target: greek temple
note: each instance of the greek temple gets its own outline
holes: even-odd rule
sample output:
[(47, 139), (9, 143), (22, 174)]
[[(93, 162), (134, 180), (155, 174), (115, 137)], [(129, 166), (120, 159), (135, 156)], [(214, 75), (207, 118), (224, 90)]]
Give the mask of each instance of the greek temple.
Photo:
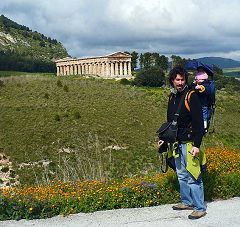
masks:
[(132, 78), (131, 69), (131, 55), (123, 52), (116, 52), (111, 54), (103, 56), (96, 57), (76, 58), (69, 58), (60, 59), (55, 61), (57, 70), (57, 76), (79, 75), (98, 76), (104, 78)]

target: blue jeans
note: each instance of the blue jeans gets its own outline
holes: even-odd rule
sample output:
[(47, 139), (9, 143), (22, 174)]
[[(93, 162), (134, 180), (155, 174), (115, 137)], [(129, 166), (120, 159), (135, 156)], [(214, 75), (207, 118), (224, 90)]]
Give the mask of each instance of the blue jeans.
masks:
[(183, 204), (191, 206), (193, 206), (194, 210), (199, 211), (206, 211), (206, 207), (204, 203), (204, 193), (202, 177), (200, 176), (197, 181), (192, 177), (190, 173), (186, 170), (186, 156), (187, 148), (186, 144), (180, 144), (178, 149), (179, 157), (175, 158), (176, 170), (179, 183), (180, 187), (180, 193), (181, 199)]

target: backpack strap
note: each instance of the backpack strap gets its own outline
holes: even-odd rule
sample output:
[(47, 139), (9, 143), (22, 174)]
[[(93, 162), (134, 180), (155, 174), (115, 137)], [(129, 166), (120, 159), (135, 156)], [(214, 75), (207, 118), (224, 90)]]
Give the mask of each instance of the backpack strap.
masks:
[(195, 91), (193, 90), (189, 90), (191, 91), (188, 91), (185, 97), (185, 106), (190, 113), (190, 108), (189, 104), (191, 96)]

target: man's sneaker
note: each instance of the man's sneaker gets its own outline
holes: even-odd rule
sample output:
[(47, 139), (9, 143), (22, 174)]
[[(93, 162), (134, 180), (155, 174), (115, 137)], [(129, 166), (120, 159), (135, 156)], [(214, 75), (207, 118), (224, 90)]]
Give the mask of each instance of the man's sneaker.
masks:
[(193, 207), (188, 205), (182, 204), (178, 204), (173, 206), (172, 205), (173, 210), (193, 210)]
[(194, 211), (187, 217), (190, 219), (198, 219), (206, 215), (206, 212), (204, 211)]

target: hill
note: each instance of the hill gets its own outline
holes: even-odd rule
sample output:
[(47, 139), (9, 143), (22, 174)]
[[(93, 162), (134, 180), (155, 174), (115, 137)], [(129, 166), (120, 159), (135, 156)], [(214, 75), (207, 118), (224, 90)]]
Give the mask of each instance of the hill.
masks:
[(55, 69), (55, 65), (53, 64), (53, 60), (65, 57), (69, 55), (63, 45), (55, 39), (53, 39), (35, 31), (34, 32), (27, 27), (19, 24), (9, 19), (2, 14), (0, 17), (0, 70), (32, 71), (48, 71), (53, 72)]
[(238, 61), (232, 60), (232, 59), (217, 57), (205, 57), (201, 58), (195, 59), (203, 63), (208, 64), (213, 64), (217, 66), (222, 69), (227, 68), (233, 68), (240, 67), (240, 62)]
[[(80, 77), (64, 77), (58, 78), (51, 76), (22, 76), (2, 78), (0, 90), (0, 152), (9, 156), (22, 183), (43, 183), (53, 179), (69, 180), (86, 178), (91, 179), (115, 179), (149, 173), (158, 172), (159, 164), (155, 139), (155, 133), (160, 124), (164, 121), (166, 114), (166, 107), (169, 91), (161, 88), (147, 89), (121, 85), (116, 81), (96, 79), (87, 79)], [(240, 104), (234, 92), (230, 95), (224, 91), (217, 91), (217, 104), (215, 132), (204, 139), (204, 147), (219, 146), (239, 147), (240, 135), (239, 128), (240, 120), (239, 116)]]

